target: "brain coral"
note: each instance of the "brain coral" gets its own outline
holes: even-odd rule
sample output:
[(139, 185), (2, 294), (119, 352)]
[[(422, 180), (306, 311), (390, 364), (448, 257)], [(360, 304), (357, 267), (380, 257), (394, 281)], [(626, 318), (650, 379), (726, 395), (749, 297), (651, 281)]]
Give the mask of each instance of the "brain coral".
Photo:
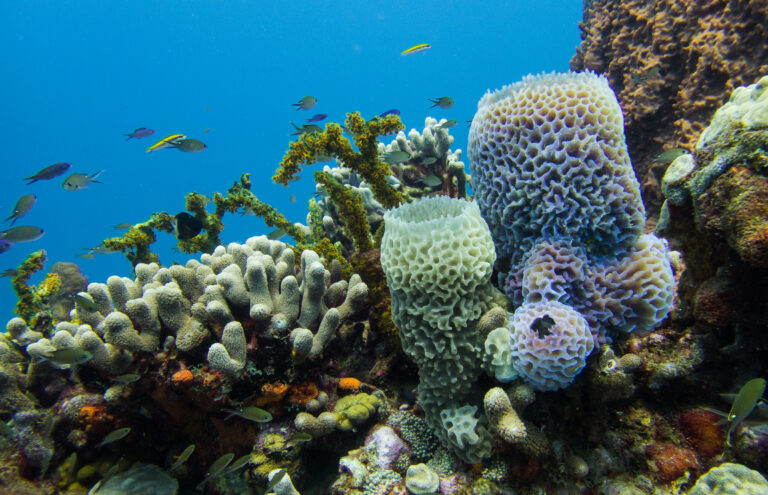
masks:
[(509, 325), (514, 367), (522, 377), (536, 389), (545, 391), (556, 390), (566, 387), (583, 368), (587, 357), (594, 350), (594, 341), (586, 321), (581, 315), (570, 307), (555, 301), (549, 302), (524, 304), (516, 310)]
[(621, 109), (605, 78), (592, 73), (567, 73), (527, 76), (521, 81), (485, 95), (480, 101), (471, 127), (468, 148), (476, 200), (491, 230), (502, 266), (508, 262), (516, 263), (542, 238), (571, 238), (591, 253), (612, 254), (631, 245), (642, 232), (644, 221), (644, 210), (625, 144)]

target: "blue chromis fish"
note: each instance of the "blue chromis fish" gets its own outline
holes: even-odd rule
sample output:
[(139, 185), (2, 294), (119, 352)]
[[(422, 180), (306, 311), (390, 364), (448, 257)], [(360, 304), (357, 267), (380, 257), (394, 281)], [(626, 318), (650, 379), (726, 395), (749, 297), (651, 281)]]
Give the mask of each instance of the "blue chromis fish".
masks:
[(388, 110), (379, 114), (379, 117), (383, 118), (389, 115), (400, 115), (400, 111), (396, 109), (391, 109), (389, 110)]
[(36, 201), (36, 196), (33, 194), (28, 194), (21, 197), (17, 202), (13, 209), (12, 214), (4, 221), (12, 220), (11, 225), (15, 224), (15, 221), (27, 214), (31, 209), (34, 205)]
[(289, 135), (298, 135), (308, 133), (312, 133), (321, 132), (322, 128), (314, 124), (305, 124), (300, 127), (291, 122), (291, 124), (297, 131)]
[(58, 365), (78, 365), (87, 362), (92, 358), (92, 354), (85, 350), (74, 347), (67, 348), (61, 348), (47, 353), (42, 356), (47, 360)]
[(302, 109), (303, 110), (308, 110), (314, 107), (318, 101), (315, 97), (311, 96), (305, 96), (300, 99), (297, 103), (291, 104), (296, 107), (296, 110)]
[(434, 104), (430, 108), (437, 107), (441, 109), (447, 109), (451, 108), (454, 104), (454, 100), (447, 96), (437, 98), (433, 99), (427, 99)]
[(175, 141), (174, 147), (180, 151), (185, 152), (192, 153), (196, 153), (202, 151), (208, 147), (201, 141), (194, 139), (188, 138)]
[(431, 48), (431, 44), (423, 43), (422, 44), (418, 44), (411, 47), (401, 52), (400, 56), (404, 56), (422, 52), (427, 50)]
[(23, 180), (27, 180), (27, 186), (37, 181), (51, 179), (60, 176), (70, 169), (71, 165), (70, 163), (56, 163), (42, 169), (32, 176), (24, 178)]
[(150, 136), (154, 134), (155, 130), (144, 127), (140, 127), (135, 129), (132, 133), (124, 134), (124, 136), (127, 136), (126, 141), (134, 138), (138, 139)]
[(729, 426), (726, 435), (726, 441), (727, 445), (731, 446), (731, 435), (738, 425), (748, 417), (753, 411), (764, 394), (766, 387), (766, 380), (762, 378), (755, 378), (745, 383), (738, 392), (726, 419)]
[(437, 128), (446, 129), (456, 126), (459, 122), (456, 120), (446, 120), (446, 121), (436, 126)]
[(11, 243), (24, 242), (29, 242), (37, 240), (43, 236), (45, 231), (41, 228), (33, 226), (18, 226), (7, 230), (0, 231), (0, 239)]
[(125, 427), (113, 431), (106, 436), (97, 446), (98, 449), (108, 444), (113, 443), (122, 439), (126, 437), (131, 431), (131, 427)]
[(144, 152), (149, 153), (156, 150), (168, 148), (173, 147), (181, 140), (186, 139), (186, 135), (180, 134), (174, 134), (165, 137), (148, 148)]
[(176, 461), (173, 464), (169, 469), (169, 471), (173, 471), (178, 468), (182, 465), (190, 458), (193, 453), (195, 449), (195, 444), (191, 444), (185, 448), (179, 455), (175, 457)]
[(71, 174), (62, 182), (62, 188), (68, 191), (79, 191), (86, 188), (91, 183), (103, 183), (95, 179), (105, 171), (101, 170), (89, 175), (78, 173)]
[(228, 419), (234, 416), (240, 417), (244, 419), (260, 423), (265, 423), (272, 420), (272, 415), (267, 411), (257, 407), (252, 406), (248, 407), (242, 408), (236, 410), (224, 409), (224, 411), (230, 414), (224, 419)]
[(306, 121), (308, 123), (315, 122), (319, 122), (324, 120), (327, 118), (327, 114), (324, 114), (320, 113), (315, 115)]

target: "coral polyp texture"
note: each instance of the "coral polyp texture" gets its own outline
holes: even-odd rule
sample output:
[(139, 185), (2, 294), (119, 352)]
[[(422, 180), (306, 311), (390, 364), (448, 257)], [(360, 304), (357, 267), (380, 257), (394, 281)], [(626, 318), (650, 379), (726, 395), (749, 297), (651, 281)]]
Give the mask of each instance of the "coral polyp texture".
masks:
[(476, 200), (493, 234), (498, 257), (517, 263), (538, 239), (564, 237), (572, 239), (592, 253), (611, 255), (631, 245), (644, 226), (644, 210), (625, 144), (621, 109), (605, 78), (591, 73), (566, 73), (527, 76), (521, 81), (485, 95), (478, 104), (478, 110), (472, 122), (469, 139), (469, 155)]
[(426, 413), (426, 420), (445, 444), (452, 447), (458, 455), (475, 462), (490, 454), (490, 438), (485, 428), (474, 416), (475, 407), (464, 403), (481, 371), (483, 342), (486, 332), (502, 325), (496, 324), (484, 331), (477, 328), (482, 316), (492, 307), (493, 291), (490, 280), (495, 254), (489, 230), (476, 204), (463, 200), (438, 197), (423, 199), (391, 210), (385, 214), (386, 231), (382, 240), (381, 261), (392, 296), (392, 318), (399, 331), (404, 351), (419, 365), (419, 400)]

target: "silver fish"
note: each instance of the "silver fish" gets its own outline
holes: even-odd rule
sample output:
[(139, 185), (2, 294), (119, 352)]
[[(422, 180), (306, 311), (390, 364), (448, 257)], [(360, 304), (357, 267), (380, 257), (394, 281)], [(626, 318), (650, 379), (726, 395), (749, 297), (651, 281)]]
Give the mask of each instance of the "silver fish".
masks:
[(427, 165), (429, 165), (434, 163), (439, 159), (436, 157), (427, 157), (422, 160), (422, 164)]
[(33, 194), (28, 194), (23, 196), (19, 199), (14, 207), (12, 214), (4, 221), (12, 220), (11, 225), (14, 225), (15, 221), (27, 214), (31, 209), (34, 205), (36, 201), (36, 196)]
[(443, 181), (437, 176), (433, 174), (430, 175), (419, 179), (418, 180), (418, 181), (429, 187), (434, 187), (442, 184)]
[(389, 164), (393, 164), (402, 163), (407, 161), (412, 157), (408, 152), (397, 150), (391, 151), (382, 154), (382, 160)]
[(196, 486), (197, 490), (201, 490), (207, 483), (210, 479), (214, 478), (223, 473), (234, 457), (234, 453), (230, 453), (222, 455), (207, 469), (206, 476), (201, 483)]
[(201, 151), (207, 148), (207, 145), (200, 141), (195, 139), (184, 139), (177, 142), (174, 146), (179, 150), (185, 152), (196, 153)]
[(119, 384), (123, 384), (124, 385), (136, 382), (142, 377), (138, 374), (123, 374), (112, 378), (112, 382)]
[(437, 128), (446, 129), (456, 126), (459, 122), (456, 120), (448, 120), (436, 126)]
[(38, 227), (32, 226), (19, 226), (0, 232), (0, 239), (3, 240), (14, 243), (19, 242), (31, 242), (40, 239), (44, 234), (44, 230)]
[(126, 427), (115, 430), (110, 433), (103, 439), (101, 443), (97, 445), (97, 448), (100, 448), (106, 445), (120, 440), (126, 437), (131, 431), (131, 427)]
[(62, 182), (62, 188), (68, 191), (78, 191), (84, 189), (92, 182), (97, 183), (102, 183), (94, 179), (104, 172), (104, 169), (89, 175), (78, 173), (71, 174)]
[(296, 110), (302, 109), (303, 110), (308, 110), (312, 108), (316, 105), (317, 101), (316, 97), (310, 96), (305, 96), (300, 99), (297, 103), (291, 104), (296, 107)]
[(191, 456), (195, 449), (195, 444), (191, 444), (185, 448), (176, 458), (176, 460), (173, 464), (168, 470), (173, 471), (178, 468), (186, 462)]

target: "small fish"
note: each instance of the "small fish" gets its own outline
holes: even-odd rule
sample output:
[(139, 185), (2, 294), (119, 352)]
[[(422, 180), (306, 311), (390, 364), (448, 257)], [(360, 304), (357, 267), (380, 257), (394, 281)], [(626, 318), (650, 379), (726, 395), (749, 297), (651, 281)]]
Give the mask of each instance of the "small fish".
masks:
[(208, 469), (206, 473), (206, 476), (202, 482), (197, 486), (197, 490), (201, 490), (207, 483), (210, 479), (216, 477), (224, 472), (224, 471), (231, 462), (234, 457), (234, 453), (228, 453), (218, 458)]
[(62, 186), (66, 191), (78, 191), (84, 189), (92, 182), (101, 184), (103, 182), (94, 179), (104, 172), (104, 169), (89, 175), (78, 173), (71, 174), (63, 181)]
[(90, 352), (74, 347), (67, 348), (61, 348), (43, 355), (44, 358), (49, 361), (59, 365), (78, 365), (87, 362), (92, 358), (92, 354)]
[(148, 148), (145, 152), (149, 153), (156, 150), (168, 148), (173, 147), (181, 140), (186, 139), (186, 135), (180, 134), (174, 134), (166, 137), (162, 139)]
[(306, 121), (307, 123), (314, 122), (319, 122), (324, 120), (327, 118), (327, 114), (324, 114), (320, 113), (315, 115)]
[(95, 303), (90, 296), (84, 292), (74, 294), (73, 299), (76, 305), (88, 312), (97, 312), (98, 308)]
[(125, 427), (113, 431), (106, 436), (95, 448), (100, 448), (108, 444), (113, 443), (122, 439), (126, 437), (131, 431), (131, 427)]
[(459, 122), (456, 120), (448, 120), (436, 126), (437, 128), (446, 129), (456, 126)]
[(240, 417), (244, 419), (260, 423), (268, 422), (272, 420), (272, 415), (267, 411), (257, 407), (251, 406), (235, 410), (225, 409), (223, 410), (231, 414), (224, 419), (228, 419), (234, 416)]
[[(5, 240), (0, 239), (0, 254), (1, 254), (9, 250), (13, 245), (13, 243)], [(0, 276), (4, 276), (5, 275), (0, 275)]]
[(396, 109), (390, 109), (378, 115), (382, 118), (385, 117), (389, 115), (400, 115), (400, 111)]
[(287, 469), (279, 469), (279, 470), (271, 472), (268, 476), (269, 481), (267, 489), (268, 492), (278, 485), (287, 474)]
[(291, 122), (291, 124), (297, 131), (289, 135), (299, 135), (307, 133), (312, 133), (321, 132), (322, 128), (316, 125), (312, 124), (305, 124), (300, 127)]
[(726, 435), (726, 445), (731, 446), (731, 435), (738, 425), (751, 414), (764, 394), (766, 386), (766, 380), (761, 378), (755, 378), (744, 384), (738, 392), (726, 419), (729, 426)]
[(418, 179), (418, 181), (429, 187), (433, 187), (441, 185), (444, 182), (437, 176), (433, 174)]
[(660, 67), (656, 66), (650, 69), (649, 69), (643, 73), (641, 72), (636, 72), (631, 75), (632, 80), (636, 83), (640, 83), (653, 78), (657, 77), (660, 73)]
[(297, 102), (292, 105), (297, 107), (296, 110), (302, 109), (303, 110), (308, 110), (314, 107), (318, 101), (315, 97), (311, 96), (305, 96)]
[(155, 131), (151, 129), (143, 127), (140, 127), (135, 129), (132, 133), (122, 135), (127, 136), (126, 141), (130, 140), (132, 138), (140, 139), (146, 137), (153, 135)]
[[(11, 278), (16, 276), (19, 272), (15, 269), (11, 268), (12, 269), (7, 269), (1, 272), (0, 273), (0, 277), (7, 277)], [(0, 241), (0, 243), (4, 242), (6, 241)]]
[(40, 239), (44, 234), (44, 230), (38, 227), (32, 226), (18, 226), (4, 231), (0, 231), (0, 239), (4, 240), (11, 243), (24, 242), (31, 242)]
[(226, 473), (228, 474), (240, 469), (250, 462), (251, 458), (250, 452), (249, 454), (244, 455), (237, 459), (228, 466)]
[(454, 104), (453, 99), (447, 96), (443, 96), (436, 99), (427, 99), (434, 104), (430, 108), (438, 107), (442, 109), (447, 109), (451, 108)]
[(27, 186), (37, 181), (51, 179), (59, 176), (66, 172), (72, 165), (68, 163), (56, 163), (42, 169), (32, 176), (22, 179), (28, 181)]
[(202, 142), (198, 140), (189, 138), (191, 139), (183, 139), (175, 142), (174, 146), (179, 150), (183, 152), (195, 153), (200, 152), (208, 147)]
[(89, 253), (96, 254), (110, 254), (116, 252), (111, 249), (108, 248), (102, 244), (100, 244), (92, 248), (83, 248), (89, 251)]
[(88, 253), (81, 253), (76, 255), (76, 257), (84, 259), (89, 259), (87, 260), (93, 259), (97, 256), (91, 252), (86, 252)]
[(312, 440), (314, 438), (310, 434), (303, 432), (296, 432), (286, 441), (290, 444), (298, 444), (307, 442)]
[(206, 128), (203, 132), (203, 134), (208, 134), (206, 133), (210, 132), (210, 128)]
[(186, 212), (181, 212), (174, 217), (174, 235), (180, 240), (184, 240), (193, 238), (201, 232), (203, 226), (202, 221)]
[(178, 468), (182, 465), (190, 458), (193, 453), (195, 449), (195, 444), (191, 444), (185, 448), (179, 455), (175, 457), (176, 460), (173, 464), (169, 469), (169, 471), (173, 471)]
[(664, 151), (653, 158), (652, 162), (664, 164), (669, 164), (680, 156), (687, 153), (687, 150), (680, 148), (673, 148)]
[(418, 44), (411, 47), (401, 52), (400, 56), (404, 56), (408, 55), (422, 52), (427, 50), (431, 48), (431, 45), (426, 43)]
[(426, 165), (430, 165), (436, 162), (439, 159), (436, 157), (427, 157), (422, 160), (422, 164)]
[(292, 193), (289, 197), (290, 202), (292, 203), (296, 203), (297, 201), (297, 199), (295, 195), (293, 194)]
[(111, 227), (116, 230), (124, 230), (129, 228), (133, 226), (132, 225), (131, 223), (119, 223)]
[(33, 194), (28, 194), (23, 196), (19, 199), (14, 207), (12, 214), (4, 221), (12, 220), (11, 225), (14, 225), (15, 221), (27, 214), (31, 209), (34, 205), (36, 201), (36, 196)]
[(402, 163), (407, 161), (412, 157), (408, 152), (397, 150), (391, 151), (382, 154), (382, 160), (389, 164), (393, 164)]
[(112, 378), (112, 382), (119, 384), (126, 385), (138, 381), (142, 376), (138, 374), (123, 374)]

